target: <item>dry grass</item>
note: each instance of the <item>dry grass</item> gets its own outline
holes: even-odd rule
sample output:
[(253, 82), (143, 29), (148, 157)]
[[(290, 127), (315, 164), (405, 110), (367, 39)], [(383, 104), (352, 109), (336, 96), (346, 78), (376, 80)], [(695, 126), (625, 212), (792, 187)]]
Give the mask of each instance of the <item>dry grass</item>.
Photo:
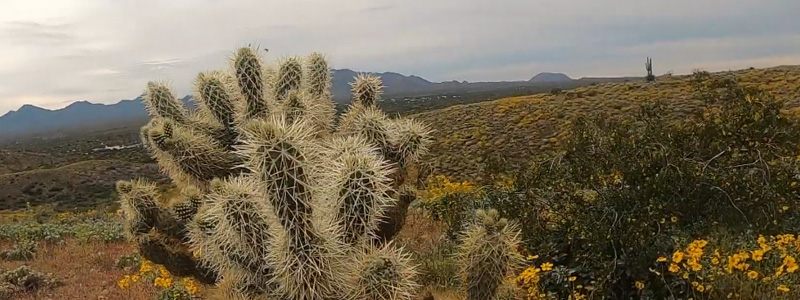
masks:
[[(137, 270), (123, 270), (116, 267), (117, 260), (122, 256), (136, 251), (128, 242), (106, 244), (102, 243), (84, 243), (74, 240), (68, 240), (62, 245), (39, 244), (35, 260), (24, 262), (12, 262), (0, 261), (0, 269), (12, 269), (22, 265), (28, 265), (35, 270), (45, 273), (52, 273), (54, 277), (62, 283), (59, 287), (44, 288), (36, 292), (19, 295), (13, 299), (26, 300), (153, 300), (159, 288), (145, 284), (133, 284), (125, 290), (118, 288), (117, 282), (126, 275), (134, 274)], [(397, 241), (398, 245), (413, 253), (424, 253), (436, 247), (444, 229), (442, 225), (429, 219), (413, 209)], [(454, 299), (455, 292), (437, 289), (430, 289), (436, 299)], [(11, 247), (8, 242), (0, 243), (0, 249)]]
[(28, 300), (114, 300), (120, 299), (139, 300), (151, 300), (157, 292), (157, 287), (142, 285), (137, 285), (125, 290), (120, 289), (117, 285), (117, 281), (129, 272), (116, 268), (116, 262), (119, 257), (125, 254), (131, 253), (134, 249), (126, 243), (103, 244), (99, 243), (85, 244), (70, 240), (62, 245), (51, 245), (41, 244), (38, 248), (38, 252), (34, 260), (27, 262), (0, 262), (0, 268), (7, 269), (15, 268), (21, 265), (26, 264), (38, 271), (45, 273), (51, 273), (63, 284), (59, 287), (42, 289), (34, 293), (20, 295), (13, 299)]

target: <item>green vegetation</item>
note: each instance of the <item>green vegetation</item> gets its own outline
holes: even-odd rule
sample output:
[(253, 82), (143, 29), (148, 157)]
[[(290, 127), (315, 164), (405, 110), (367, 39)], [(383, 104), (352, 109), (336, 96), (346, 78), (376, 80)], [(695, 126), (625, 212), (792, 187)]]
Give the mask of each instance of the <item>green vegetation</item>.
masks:
[(73, 238), (83, 242), (97, 242), (112, 243), (124, 240), (123, 226), (119, 223), (119, 219), (113, 213), (104, 213), (93, 210), (80, 213), (53, 213), (49, 210), (39, 207), (37, 212), (26, 211), (4, 215), (5, 221), (0, 222), (0, 241), (13, 241), (17, 243), (12, 248), (2, 253), (17, 257), (31, 257), (35, 252), (35, 244), (40, 241), (53, 244), (60, 243), (69, 238)]
[[(789, 280), (796, 267), (790, 262), (784, 262), (782, 269), (791, 267), (793, 271), (771, 277), (779, 282), (770, 288), (747, 288), (745, 283), (730, 280), (737, 271), (746, 279), (750, 264), (755, 267), (760, 258), (754, 259), (750, 252), (739, 253), (733, 245), (743, 245), (761, 234), (792, 242), (773, 242), (771, 248), (796, 248), (794, 235), (780, 235), (797, 229), (798, 195), (800, 126), (794, 117), (787, 116), (783, 102), (762, 90), (735, 80), (699, 72), (691, 78), (693, 101), (700, 103), (698, 109), (682, 122), (676, 122), (671, 116), (676, 108), (661, 101), (643, 103), (637, 113), (614, 117), (604, 114), (579, 117), (559, 149), (533, 160), (524, 167), (509, 166), (502, 156), (489, 157), (479, 189), (459, 189), (462, 184), (454, 181), (427, 192), (435, 197), (425, 202), (449, 201), (459, 205), (496, 207), (503, 215), (520, 224), (523, 242), (529, 254), (527, 267), (517, 278), (518, 285), (525, 290), (530, 299), (601, 298), (624, 299), (725, 299), (730, 294), (733, 298), (794, 299), (800, 287)], [(697, 272), (709, 267), (715, 255), (717, 264), (733, 263), (729, 273), (723, 267), (720, 274)], [(453, 194), (472, 197), (472, 201), (452, 202)], [(704, 250), (709, 241), (728, 246)], [(774, 269), (779, 264), (757, 270)]]
[(5, 300), (13, 299), (17, 295), (21, 293), (35, 291), (44, 287), (51, 287), (59, 285), (59, 282), (53, 279), (51, 274), (45, 274), (36, 271), (27, 266), (21, 266), (12, 270), (0, 270), (0, 299)]

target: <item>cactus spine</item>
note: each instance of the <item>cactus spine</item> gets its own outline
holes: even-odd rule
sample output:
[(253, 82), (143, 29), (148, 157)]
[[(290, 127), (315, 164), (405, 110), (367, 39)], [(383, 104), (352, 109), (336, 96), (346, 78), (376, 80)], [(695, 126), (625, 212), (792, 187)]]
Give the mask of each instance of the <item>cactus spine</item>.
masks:
[(459, 254), (462, 275), (464, 280), (466, 292), (468, 300), (494, 300), (504, 278), (523, 260), (517, 251), (520, 242), (518, 229), (504, 218), (500, 218), (496, 210), (492, 209), (487, 211), (483, 210), (476, 211), (476, 222), (465, 232)]
[(377, 106), (381, 90), (380, 78), (360, 74), (353, 84), (353, 103), (335, 127), (335, 113), (330, 91), (332, 77), (325, 57), (315, 52), (305, 59), (294, 57), (281, 60), (276, 68), (265, 67), (255, 48), (241, 48), (236, 53), (229, 72), (214, 71), (199, 74), (195, 82), (195, 99), (199, 108), (196, 112), (184, 108), (164, 83), (148, 83), (145, 100), (152, 119), (141, 131), (142, 142), (182, 193), (175, 199), (160, 199), (155, 185), (142, 181), (120, 182), (118, 186), (129, 234), (145, 257), (164, 265), (171, 271), (205, 278), (208, 283), (218, 282), (218, 299), (409, 299), (415, 290), (414, 269), (407, 256), (390, 242), (402, 225), (408, 205), (414, 198), (411, 194), (397, 192), (409, 190), (406, 169), (425, 154), (430, 140), (428, 127), (413, 120), (388, 118)]

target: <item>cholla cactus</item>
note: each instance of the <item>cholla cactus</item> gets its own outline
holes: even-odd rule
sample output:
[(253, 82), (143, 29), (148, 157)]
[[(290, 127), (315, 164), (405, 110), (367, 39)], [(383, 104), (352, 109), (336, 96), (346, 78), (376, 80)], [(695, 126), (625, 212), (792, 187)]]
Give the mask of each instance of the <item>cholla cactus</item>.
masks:
[(402, 225), (408, 205), (414, 198), (406, 182), (416, 182), (407, 171), (425, 153), (430, 140), (427, 126), (412, 120), (390, 118), (376, 106), (381, 90), (380, 78), (368, 75), (358, 76), (353, 84), (353, 103), (335, 127), (335, 112), (330, 90), (332, 77), (324, 56), (316, 53), (305, 59), (292, 57), (281, 60), (277, 67), (266, 67), (254, 48), (242, 48), (236, 52), (230, 73), (217, 71), (202, 73), (196, 78), (194, 98), (200, 108), (195, 111), (185, 109), (164, 83), (149, 83), (145, 96), (145, 103), (152, 119), (140, 132), (143, 143), (181, 192), (175, 199), (162, 199), (155, 185), (144, 181), (122, 182), (118, 184), (129, 236), (137, 243), (143, 255), (177, 273), (206, 277), (205, 283), (219, 279), (219, 299), (409, 299), (415, 290), (414, 269), (407, 256), (389, 242)]
[(487, 211), (479, 209), (476, 213), (476, 221), (471, 228), (467, 230), (464, 236), (459, 254), (460, 263), (468, 300), (486, 300), (495, 299), (499, 288), (502, 284), (505, 277), (511, 273), (522, 260), (517, 250), (520, 243), (518, 230), (504, 218), (500, 218), (496, 210), (492, 209)]

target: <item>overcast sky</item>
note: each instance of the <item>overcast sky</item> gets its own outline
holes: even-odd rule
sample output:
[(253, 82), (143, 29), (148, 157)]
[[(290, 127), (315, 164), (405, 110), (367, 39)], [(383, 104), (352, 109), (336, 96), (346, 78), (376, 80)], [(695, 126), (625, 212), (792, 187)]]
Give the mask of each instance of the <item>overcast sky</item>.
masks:
[(388, 71), (418, 75), (433, 81), (461, 80), (476, 81), (526, 80), (540, 71), (563, 72), (572, 77), (595, 76), (642, 75), (645, 56), (653, 56), (655, 73), (687, 73), (699, 67), (710, 71), (800, 63), (800, 0), (789, 0), (370, 0), (325, 1), (321, 0), (264, 1), (200, 0), (0, 0), (0, 115), (28, 103), (48, 108), (60, 108), (80, 99), (96, 103), (111, 103), (139, 96), (148, 80), (169, 79), (178, 95), (188, 94), (192, 78), (200, 71), (226, 67), (234, 49), (249, 43), (270, 49), (266, 59), (273, 60), (284, 55), (321, 51), (329, 56), (333, 68), (348, 68), (360, 71)]

